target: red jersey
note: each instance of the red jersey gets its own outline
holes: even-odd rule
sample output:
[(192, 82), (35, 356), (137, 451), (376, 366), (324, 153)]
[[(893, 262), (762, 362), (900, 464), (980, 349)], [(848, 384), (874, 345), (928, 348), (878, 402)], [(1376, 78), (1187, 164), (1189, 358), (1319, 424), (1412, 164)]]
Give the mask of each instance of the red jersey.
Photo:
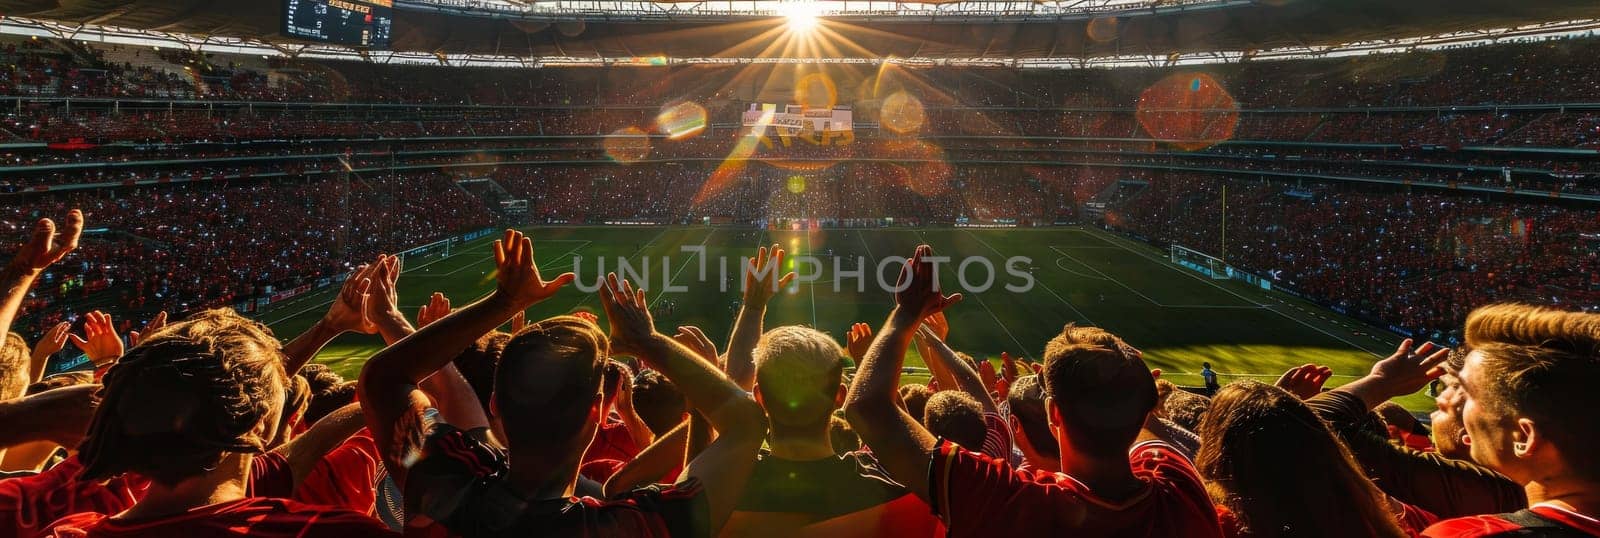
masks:
[(1485, 515), (1457, 518), (1442, 521), (1426, 529), (1421, 536), (1432, 538), (1470, 538), (1496, 536), (1548, 536), (1552, 537), (1583, 536), (1600, 537), (1600, 519), (1545, 503), (1539, 503), (1528, 509), (1506, 514)]
[(75, 454), (55, 466), (36, 475), (0, 480), (0, 538), (31, 537), (57, 519), (80, 512), (118, 513), (132, 506), (141, 495), (148, 482), (120, 477), (103, 483), (81, 481), (76, 478), (83, 467)]
[(1146, 489), (1125, 500), (1113, 501), (1101, 498), (1076, 479), (1062, 473), (1035, 472), (1031, 474), (1017, 471), (1002, 461), (967, 451), (948, 441), (941, 441), (935, 452), (929, 479), (933, 509), (944, 521), (951, 537), (1034, 536), (1101, 536), (1112, 537), (1181, 536), (1195, 538), (1221, 537), (1221, 532), (1213, 506), (1192, 463), (1172, 447), (1159, 441), (1136, 444), (1130, 451), (1129, 459), (1134, 476), (1147, 483)]
[(385, 538), (398, 536), (376, 520), (355, 512), (311, 506), (284, 499), (247, 498), (194, 509), (179, 515), (144, 521), (130, 521), (115, 519), (100, 513), (86, 512), (68, 516), (54, 523), (40, 536), (51, 538), (161, 538), (179, 536), (190, 538), (232, 538), (236, 537), (287, 538)]
[(293, 499), (307, 504), (339, 508), (369, 514), (374, 512), (377, 485), (382, 475), (383, 469), (375, 442), (367, 431), (363, 430), (323, 457), (295, 489)]
[[(582, 460), (585, 464), (599, 460), (614, 460), (622, 462), (630, 461), (643, 449), (635, 444), (624, 423), (620, 421), (607, 419), (597, 432), (593, 441), (586, 451)], [(603, 481), (605, 479), (592, 477), (589, 478)]]

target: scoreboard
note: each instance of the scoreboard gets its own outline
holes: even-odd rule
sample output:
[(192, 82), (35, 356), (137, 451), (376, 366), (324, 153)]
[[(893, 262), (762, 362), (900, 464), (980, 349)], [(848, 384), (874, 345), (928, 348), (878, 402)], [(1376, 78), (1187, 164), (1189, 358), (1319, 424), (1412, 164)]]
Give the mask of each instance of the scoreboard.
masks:
[(289, 37), (363, 48), (386, 48), (389, 44), (393, 20), (392, 0), (284, 0), (284, 34)]

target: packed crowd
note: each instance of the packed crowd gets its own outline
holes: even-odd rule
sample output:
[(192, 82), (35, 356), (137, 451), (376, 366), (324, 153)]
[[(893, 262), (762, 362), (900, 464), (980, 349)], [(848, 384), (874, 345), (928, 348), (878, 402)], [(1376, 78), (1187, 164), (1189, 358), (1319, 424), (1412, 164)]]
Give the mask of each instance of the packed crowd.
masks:
[(25, 328), (36, 330), (64, 321), (78, 322), (91, 309), (102, 309), (122, 317), (145, 316), (164, 308), (190, 309), (233, 304), (350, 271), (349, 260), (361, 259), (397, 244), (422, 244), (496, 223), (492, 213), (441, 174), (369, 177), (360, 181), (316, 180), (277, 182), (209, 182), (131, 189), (110, 197), (98, 191), (80, 191), (4, 204), (0, 209), (0, 231), (17, 234), (38, 217), (78, 207), (100, 226), (82, 239), (81, 250), (87, 254), (75, 263), (54, 266), (40, 275), (40, 286), (26, 297), (25, 306), (34, 313)]
[[(623, 105), (681, 99), (710, 102), (728, 99), (743, 68), (700, 66), (627, 69), (495, 69), (270, 58), (60, 40), (0, 36), (0, 58), (7, 60), (0, 72), (0, 90), (6, 95), (94, 97), (159, 97), (290, 102), (352, 102), (502, 105)], [(1600, 48), (1600, 40), (1580, 36), (1572, 38), (1325, 59), (1219, 64), (1196, 69), (1224, 82), (1242, 108), (1394, 107), (1588, 102), (1600, 81), (1600, 71), (1591, 60)], [(969, 68), (880, 69), (870, 65), (842, 70), (834, 79), (839, 95), (882, 97), (877, 90), (906, 88), (928, 104), (961, 104), (990, 107), (1126, 106), (1156, 81), (1175, 72), (1166, 68), (1087, 70), (991, 70), (974, 78)]]
[[(757, 251), (743, 272), (743, 297), (726, 341), (686, 325), (667, 335), (656, 328), (645, 293), (613, 274), (597, 292), (604, 318), (584, 312), (530, 321), (524, 312), (573, 282), (574, 275), (540, 273), (532, 239), (509, 229), (493, 244), (494, 290), (482, 300), (459, 306), (437, 292), (413, 319), (397, 310), (398, 260), (381, 254), (351, 274), (319, 323), (287, 341), (229, 309), (196, 309), (182, 318), (159, 315), (125, 340), (109, 317), (96, 311), (78, 333), (63, 325), (41, 334), (37, 348), (8, 331), (24, 317), (23, 299), (52, 265), (78, 263), (87, 216), (74, 208), (60, 224), (39, 218), (0, 273), (0, 418), (0, 467), (0, 535), (61, 538), (201, 536), (323, 537), (410, 536), (989, 536), (1380, 537), (1600, 536), (1599, 426), (1583, 410), (1600, 375), (1600, 315), (1524, 304), (1490, 304), (1471, 310), (1456, 348), (1407, 340), (1360, 379), (1325, 391), (1332, 370), (1311, 363), (1290, 369), (1271, 385), (1249, 380), (1185, 391), (1147, 367), (1138, 348), (1102, 328), (1068, 325), (1047, 343), (1040, 362), (975, 360), (957, 351), (945, 316), (963, 297), (941, 293), (932, 248), (919, 245), (906, 261), (886, 320), (853, 320), (842, 341), (808, 326), (764, 327), (767, 308), (783, 301), (785, 254), (777, 245)], [(381, 338), (385, 346), (349, 381), (311, 362), (321, 347), (344, 332)], [(94, 369), (42, 379), (37, 354), (70, 343), (88, 352)], [(1431, 386), (1438, 393), (1429, 430), (1389, 401)], [(928, 385), (901, 385), (902, 364), (914, 345), (933, 374)]]
[(1600, 210), (1551, 204), (1505, 204), (1479, 198), (1404, 191), (1387, 192), (1325, 184), (1299, 186), (1172, 171), (1135, 176), (1148, 181), (1146, 189), (1113, 208), (1105, 220), (1116, 228), (1152, 239), (1225, 256), (1227, 262), (1271, 279), (1277, 285), (1329, 303), (1340, 310), (1442, 342), (1461, 342), (1460, 325), (1473, 304), (1504, 301), (1526, 301), (1592, 310), (1600, 307)]

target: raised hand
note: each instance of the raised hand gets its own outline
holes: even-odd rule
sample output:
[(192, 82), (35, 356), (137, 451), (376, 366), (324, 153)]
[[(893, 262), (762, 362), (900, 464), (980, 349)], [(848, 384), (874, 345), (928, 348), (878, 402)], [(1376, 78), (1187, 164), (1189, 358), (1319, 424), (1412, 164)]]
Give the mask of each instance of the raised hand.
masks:
[(987, 360), (978, 361), (978, 374), (984, 388), (988, 390), (998, 392), (1000, 379), (992, 363)]
[(608, 318), (612, 351), (618, 354), (635, 356), (642, 350), (641, 346), (655, 334), (652, 317), (646, 302), (643, 290), (635, 290), (630, 283), (617, 277), (615, 273), (608, 273), (605, 285), (600, 290), (601, 304)]
[(674, 340), (693, 351), (699, 357), (714, 365), (719, 364), (718, 353), (714, 344), (700, 328), (692, 326), (679, 326), (676, 334), (672, 336)]
[(31, 355), (35, 361), (52, 355), (60, 351), (64, 348), (70, 334), (70, 322), (60, 322), (47, 331), (35, 345)]
[(932, 263), (925, 259), (933, 254), (931, 246), (921, 245), (903, 267), (898, 282), (903, 289), (895, 294), (897, 305), (920, 320), (944, 310), (962, 300), (962, 295), (958, 293), (947, 295), (941, 294)]
[(780, 273), (785, 257), (785, 251), (775, 244), (770, 247), (762, 247), (758, 249), (757, 256), (749, 261), (744, 277), (744, 302), (748, 305), (757, 305), (764, 306), (781, 289), (789, 285), (795, 277), (795, 272)]
[(84, 224), (83, 214), (79, 209), (73, 209), (68, 214), (65, 228), (58, 236), (56, 224), (50, 219), (46, 218), (36, 222), (29, 240), (22, 245), (12, 262), (13, 266), (33, 272), (37, 272), (58, 261), (77, 248)]
[(447, 315), (451, 312), (451, 304), (449, 299), (441, 292), (434, 292), (427, 304), (420, 307), (416, 317), (418, 328), (425, 326)]
[(948, 336), (950, 328), (948, 320), (943, 312), (935, 312), (924, 319), (923, 324), (932, 330), (933, 334), (937, 336), (939, 340), (948, 342)]
[(376, 325), (380, 320), (404, 318), (398, 308), (397, 281), (401, 271), (400, 263), (397, 256), (381, 255), (370, 267), (370, 272), (366, 277), (371, 281), (364, 307), (364, 316), (369, 323)]
[(1328, 367), (1311, 364), (1306, 364), (1288, 370), (1278, 379), (1275, 385), (1303, 400), (1308, 399), (1320, 393), (1324, 384), (1332, 375), (1332, 370)]
[(339, 293), (320, 322), (324, 326), (337, 332), (355, 332), (365, 334), (376, 334), (377, 326), (367, 316), (369, 293), (372, 283), (372, 276), (376, 269), (375, 265), (364, 264), (351, 273), (344, 282)]
[(83, 327), (85, 336), (69, 335), (70, 339), (75, 346), (82, 350), (95, 366), (100, 366), (116, 360), (124, 353), (124, 344), (115, 329), (111, 316), (99, 311), (93, 311), (86, 315)]
[(144, 335), (147, 335), (154, 331), (164, 327), (167, 323), (168, 315), (165, 310), (159, 312), (149, 320), (141, 331), (129, 331), (129, 346), (134, 347), (138, 346)]
[(1430, 342), (1415, 347), (1413, 339), (1405, 339), (1392, 355), (1375, 363), (1368, 375), (1338, 389), (1356, 395), (1370, 408), (1388, 399), (1416, 392), (1432, 380), (1443, 374), (1442, 364), (1448, 359), (1450, 350)]
[(1448, 358), (1449, 349), (1429, 342), (1413, 347), (1414, 343), (1412, 339), (1406, 339), (1398, 347), (1394, 354), (1374, 364), (1368, 377), (1381, 379), (1386, 387), (1391, 387), (1396, 396), (1415, 392), (1422, 389), (1427, 383), (1443, 374), (1441, 366)]
[(574, 280), (575, 276), (572, 272), (563, 273), (550, 282), (543, 279), (535, 262), (532, 240), (520, 232), (508, 229), (501, 240), (496, 240), (493, 246), (493, 252), (497, 273), (497, 285), (496, 296), (507, 301), (517, 310), (523, 310), (554, 295), (561, 288)]
[(873, 340), (873, 332), (871, 326), (865, 323), (854, 323), (850, 329), (847, 338), (847, 351), (852, 360), (859, 365), (864, 358), (868, 349), (871, 345)]

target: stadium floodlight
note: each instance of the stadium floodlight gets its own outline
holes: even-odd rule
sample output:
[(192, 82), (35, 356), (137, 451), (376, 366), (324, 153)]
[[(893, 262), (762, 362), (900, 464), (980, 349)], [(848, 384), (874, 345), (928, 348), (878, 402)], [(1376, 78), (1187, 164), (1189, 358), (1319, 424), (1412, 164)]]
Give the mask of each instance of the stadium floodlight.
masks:
[(823, 8), (819, 2), (811, 1), (784, 2), (778, 10), (786, 19), (786, 26), (791, 33), (800, 34), (806, 34), (812, 32), (820, 23), (820, 16)]

